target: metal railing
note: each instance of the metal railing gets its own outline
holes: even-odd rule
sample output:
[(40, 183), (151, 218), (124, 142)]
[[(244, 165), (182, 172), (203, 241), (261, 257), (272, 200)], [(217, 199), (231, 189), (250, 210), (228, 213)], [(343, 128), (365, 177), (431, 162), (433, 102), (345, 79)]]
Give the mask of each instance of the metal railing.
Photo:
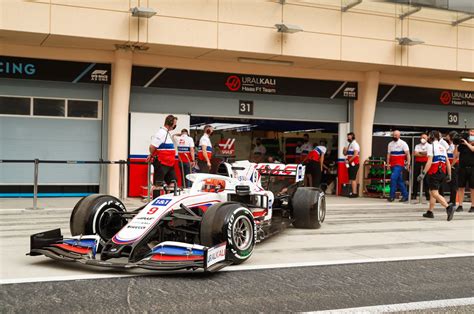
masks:
[(132, 162), (128, 160), (109, 161), (109, 160), (86, 161), (78, 160), (41, 160), (39, 159), (29, 160), (11, 159), (5, 160), (0, 159), (0, 164), (14, 163), (17, 164), (34, 163), (33, 188), (33, 205), (31, 209), (39, 209), (38, 207), (39, 165), (40, 163), (47, 164), (71, 164), (82, 165), (86, 164), (90, 165), (97, 164), (102, 165), (106, 164), (115, 165), (119, 165), (119, 199), (124, 200), (125, 180), (125, 166), (132, 164), (146, 164), (148, 169), (147, 170), (147, 201), (149, 201), (151, 189), (150, 174), (151, 176), (151, 164), (148, 162)]

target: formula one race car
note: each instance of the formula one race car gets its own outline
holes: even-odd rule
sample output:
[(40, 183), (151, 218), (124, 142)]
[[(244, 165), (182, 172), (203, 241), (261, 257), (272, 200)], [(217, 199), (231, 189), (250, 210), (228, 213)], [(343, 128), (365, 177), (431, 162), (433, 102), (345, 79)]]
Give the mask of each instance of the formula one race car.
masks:
[(157, 197), (146, 205), (133, 211), (127, 211), (121, 201), (112, 196), (96, 194), (81, 199), (73, 209), (70, 220), (71, 238), (63, 238), (59, 229), (32, 235), (30, 255), (44, 255), (57, 260), (78, 262), (89, 265), (120, 268), (142, 268), (155, 270), (202, 269), (212, 272), (231, 264), (239, 264), (247, 260), (252, 254), (255, 244), (281, 231), (292, 223), (295, 228), (319, 229), (325, 218), (325, 194), (317, 188), (302, 187), (305, 169), (303, 165), (257, 164), (246, 161), (239, 161), (232, 164), (224, 163), (220, 164), (217, 175), (209, 174), (189, 174), (188, 179), (193, 182), (192, 188), (181, 190), (176, 189), (171, 193)]

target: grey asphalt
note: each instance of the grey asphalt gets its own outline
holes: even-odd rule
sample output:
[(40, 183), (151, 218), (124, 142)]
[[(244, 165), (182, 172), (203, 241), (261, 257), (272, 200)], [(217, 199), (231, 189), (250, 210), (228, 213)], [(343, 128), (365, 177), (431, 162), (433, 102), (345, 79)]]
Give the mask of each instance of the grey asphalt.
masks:
[(410, 261), (375, 263), (243, 271), (222, 272), (214, 274), (207, 274), (199, 272), (187, 272), (175, 274), (158, 274), (137, 277), (14, 284), (0, 286), (0, 312), (38, 313), (51, 312), (100, 312), (104, 313), (141, 312), (285, 312), (326, 310), (423, 301), (474, 297), (474, 257)]

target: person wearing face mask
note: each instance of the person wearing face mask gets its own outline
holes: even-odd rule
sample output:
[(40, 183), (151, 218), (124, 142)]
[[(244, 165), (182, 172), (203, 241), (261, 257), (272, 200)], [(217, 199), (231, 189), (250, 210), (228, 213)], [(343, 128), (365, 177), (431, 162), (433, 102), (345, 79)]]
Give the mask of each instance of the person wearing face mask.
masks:
[(474, 128), (469, 130), (468, 140), (462, 139), (460, 145), (458, 145), (459, 157), (459, 162), (458, 179), (459, 187), (458, 191), (460, 203), (460, 209), (458, 206), (459, 211), (463, 210), (462, 203), (464, 198), (465, 190), (466, 185), (468, 184), (470, 189), (471, 195), (471, 206), (469, 212), (474, 214)]
[(295, 161), (297, 164), (302, 162), (301, 156), (302, 152), (302, 143), (303, 145), (302, 141), (297, 141), (297, 143), (295, 151), (296, 159)]
[(174, 168), (176, 151), (174, 145), (170, 132), (176, 128), (178, 118), (172, 115), (168, 115), (165, 119), (165, 123), (152, 138), (149, 148), (150, 154), (146, 160), (152, 162), (154, 170), (154, 177), (153, 181), (155, 188), (153, 192), (153, 196), (154, 198), (160, 195), (163, 189), (164, 183), (166, 183), (171, 189), (176, 181), (176, 176)]
[(176, 143), (177, 143), (179, 162), (180, 160), (180, 168), (182, 172), (183, 182), (183, 186), (187, 187), (191, 187), (192, 182), (187, 179), (186, 180), (186, 176), (191, 173), (191, 169), (195, 166), (195, 146), (193, 138), (188, 135), (188, 129), (181, 129), (181, 135), (177, 134), (173, 136)]
[(303, 144), (301, 147), (301, 160), (305, 160), (309, 153), (313, 150), (313, 146), (309, 141), (309, 134), (304, 134), (303, 139)]
[(408, 194), (404, 180), (403, 175), (404, 170), (407, 169), (409, 172), (410, 166), (410, 158), (411, 160), (408, 144), (400, 138), (400, 131), (396, 130), (393, 133), (393, 139), (388, 145), (388, 149), (387, 160), (392, 170), (390, 186), (390, 195), (388, 199), (389, 203), (394, 201), (397, 188), (399, 188), (402, 194), (401, 202), (408, 202)]
[(429, 186), (430, 194), (430, 199), (429, 208), (427, 212), (423, 214), (423, 217), (428, 218), (434, 218), (433, 210), (437, 200), (446, 209), (448, 222), (452, 220), (454, 213), (454, 205), (447, 203), (443, 196), (439, 194), (439, 189), (446, 179), (447, 182), (451, 181), (451, 168), (445, 147), (439, 143), (441, 136), (440, 131), (431, 131), (429, 137), (430, 144), (427, 153), (428, 159), (424, 169), (417, 179), (419, 183), (423, 180), (426, 174)]
[(211, 168), (212, 148), (212, 144), (210, 138), (213, 132), (213, 127), (210, 125), (206, 125), (204, 128), (204, 133), (199, 141), (198, 154), (198, 165), (201, 173), (209, 173)]
[(358, 197), (357, 184), (357, 176), (359, 168), (359, 161), (360, 147), (355, 138), (355, 133), (351, 132), (347, 134), (348, 146), (343, 148), (343, 154), (347, 157), (346, 161), (346, 165), (348, 169), (348, 173), (349, 179), (351, 185), (352, 191), (349, 195), (350, 198)]
[[(451, 181), (449, 182), (450, 200), (450, 204), (457, 205), (458, 176), (459, 156), (457, 145), (454, 144), (453, 140), (457, 135), (457, 131), (450, 131), (446, 136), (446, 141), (448, 145), (447, 149), (447, 154), (451, 167)], [(462, 205), (460, 208), (458, 207), (457, 211), (462, 211)]]
[(265, 146), (263, 146), (260, 138), (257, 138), (256, 141), (256, 145), (254, 149), (253, 150), (253, 158), (256, 163), (262, 163), (266, 154), (266, 150)]
[[(415, 162), (413, 170), (413, 178), (417, 178), (424, 168), (428, 159), (427, 152), (430, 144), (428, 142), (428, 136), (426, 133), (422, 133), (420, 137), (420, 143), (416, 145), (414, 150)], [(425, 178), (423, 181), (423, 189), (425, 193), (426, 200), (429, 201), (430, 197), (428, 186), (428, 182)], [(416, 199), (420, 188), (420, 184), (415, 183), (413, 186), (413, 194)]]

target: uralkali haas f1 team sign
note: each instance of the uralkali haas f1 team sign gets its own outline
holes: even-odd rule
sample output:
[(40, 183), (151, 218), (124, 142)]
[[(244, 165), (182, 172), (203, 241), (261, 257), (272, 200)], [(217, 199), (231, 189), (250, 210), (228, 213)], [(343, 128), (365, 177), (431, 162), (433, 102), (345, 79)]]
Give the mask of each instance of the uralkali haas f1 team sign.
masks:
[(172, 69), (155, 68), (134, 66), (132, 74), (132, 86), (153, 87), (228, 92), (233, 93), (248, 93), (257, 94), (294, 96), (345, 99), (357, 99), (358, 86), (356, 82), (307, 79), (247, 74), (227, 73), (212, 72)]

